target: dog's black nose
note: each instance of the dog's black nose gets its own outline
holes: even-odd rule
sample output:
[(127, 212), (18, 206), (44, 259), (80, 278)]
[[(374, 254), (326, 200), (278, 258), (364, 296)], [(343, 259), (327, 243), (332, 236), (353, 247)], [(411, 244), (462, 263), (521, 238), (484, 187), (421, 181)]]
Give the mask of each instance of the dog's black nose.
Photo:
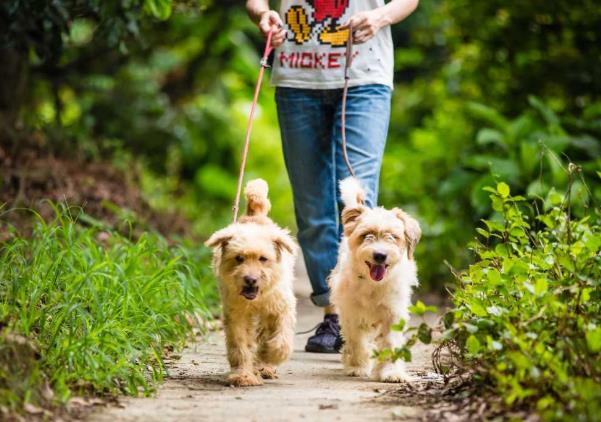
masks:
[(387, 257), (388, 256), (384, 253), (378, 252), (374, 252), (373, 254), (373, 258), (376, 263), (380, 264), (385, 262)]
[(245, 283), (251, 286), (252, 286), (256, 285), (257, 281), (257, 279), (256, 277), (247, 275), (248, 276), (244, 276), (244, 279)]

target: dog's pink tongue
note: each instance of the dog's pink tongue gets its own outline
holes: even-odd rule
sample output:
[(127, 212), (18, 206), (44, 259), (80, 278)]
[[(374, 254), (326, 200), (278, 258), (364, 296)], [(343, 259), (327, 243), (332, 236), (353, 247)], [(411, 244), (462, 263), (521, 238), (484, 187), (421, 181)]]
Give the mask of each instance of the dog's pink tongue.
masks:
[(383, 265), (372, 265), (370, 268), (370, 277), (375, 281), (380, 281), (384, 278), (386, 270), (386, 267)]

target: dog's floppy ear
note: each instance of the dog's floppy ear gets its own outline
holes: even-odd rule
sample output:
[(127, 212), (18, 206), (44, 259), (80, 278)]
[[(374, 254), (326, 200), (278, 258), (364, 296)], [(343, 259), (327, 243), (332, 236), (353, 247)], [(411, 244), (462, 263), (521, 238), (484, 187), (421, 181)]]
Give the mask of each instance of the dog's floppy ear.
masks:
[(297, 248), (295, 243), (286, 231), (282, 230), (280, 233), (273, 238), (273, 242), (277, 255), (278, 260), (280, 260), (283, 251), (286, 251), (292, 255), (296, 255)]
[(362, 205), (352, 207), (344, 207), (342, 214), (342, 222), (344, 230), (344, 235), (349, 237), (358, 224), (359, 219), (361, 215), (365, 209)]
[(414, 251), (417, 244), (421, 237), (421, 229), (418, 221), (401, 209), (395, 208), (394, 210), (397, 217), (404, 223), (405, 229), (405, 237), (407, 244), (407, 254), (409, 259), (413, 261), (414, 255)]
[(234, 236), (228, 228), (224, 228), (214, 233), (204, 244), (209, 247), (214, 249), (219, 247), (224, 248), (227, 244)]

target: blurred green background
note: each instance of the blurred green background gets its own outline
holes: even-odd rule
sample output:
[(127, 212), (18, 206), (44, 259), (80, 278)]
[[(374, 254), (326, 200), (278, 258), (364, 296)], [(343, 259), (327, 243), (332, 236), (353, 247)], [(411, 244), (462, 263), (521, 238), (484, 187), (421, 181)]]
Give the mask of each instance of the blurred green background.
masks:
[[(389, 137), (382, 174), (380, 204), (401, 206), (418, 217), (425, 233), (417, 254), (424, 288), (442, 290), (451, 277), (445, 262), (463, 269), (471, 257), (467, 247), (481, 218), (496, 219), (483, 187), (505, 180), (513, 193), (536, 199), (541, 208), (561, 200), (567, 181), (566, 167), (571, 160), (582, 168), (571, 198), (576, 214), (601, 201), (601, 21), (601, 8), (594, 0), (571, 1), (423, 0), (415, 14), (393, 28), (396, 84)], [(54, 156), (71, 157), (82, 163), (105, 162), (132, 173), (152, 208), (183, 213), (192, 223), (191, 235), (201, 238), (229, 222), (247, 116), (264, 41), (245, 13), (242, 2), (201, 0), (54, 1), (10, 0), (0, 3), (0, 160), (19, 154), (32, 145)], [(270, 183), (274, 219), (282, 225), (294, 227), (290, 188), (283, 164), (272, 86), (263, 85), (249, 156), (247, 178), (262, 177)]]

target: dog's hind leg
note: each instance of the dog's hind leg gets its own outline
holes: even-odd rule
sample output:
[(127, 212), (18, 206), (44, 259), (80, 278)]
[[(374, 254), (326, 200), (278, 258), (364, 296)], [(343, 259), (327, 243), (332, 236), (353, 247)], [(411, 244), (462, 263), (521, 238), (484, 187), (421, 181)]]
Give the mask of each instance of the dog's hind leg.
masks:
[(228, 359), (232, 371), (228, 377), (228, 384), (235, 386), (254, 386), (261, 385), (262, 381), (254, 372), (254, 351), (252, 347), (254, 342), (253, 328), (249, 320), (243, 316), (234, 316), (225, 314), (224, 325), (226, 337), (226, 344)]
[(256, 367), (257, 371), (263, 378), (270, 379), (277, 378), (276, 367), (287, 360), (290, 356), (293, 350), (294, 330), (294, 319), (293, 315), (287, 314), (282, 315), (272, 315), (265, 317), (261, 324), (260, 330)]

